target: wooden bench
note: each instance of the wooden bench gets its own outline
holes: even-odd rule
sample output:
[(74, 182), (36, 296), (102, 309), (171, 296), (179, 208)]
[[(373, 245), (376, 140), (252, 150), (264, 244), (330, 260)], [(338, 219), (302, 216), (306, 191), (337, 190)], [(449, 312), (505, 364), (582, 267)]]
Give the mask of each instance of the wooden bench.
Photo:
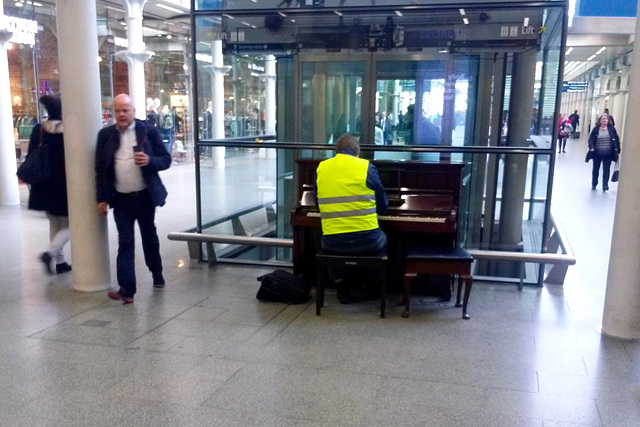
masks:
[[(463, 319), (469, 319), (470, 317), (467, 312), (467, 306), (472, 285), (473, 279), (471, 273), (471, 267), (473, 258), (466, 249), (458, 248), (423, 247), (412, 247), (408, 249), (406, 257), (406, 266), (403, 281), (403, 298), (405, 309), (401, 316), (405, 318), (409, 317), (410, 307), (410, 285), (412, 280), (419, 274), (431, 274), (458, 275), (458, 282), (457, 297), (455, 306), (458, 307), (462, 306), (462, 315)], [(463, 280), (465, 283), (465, 288), (464, 299), (461, 305), (461, 289)]]

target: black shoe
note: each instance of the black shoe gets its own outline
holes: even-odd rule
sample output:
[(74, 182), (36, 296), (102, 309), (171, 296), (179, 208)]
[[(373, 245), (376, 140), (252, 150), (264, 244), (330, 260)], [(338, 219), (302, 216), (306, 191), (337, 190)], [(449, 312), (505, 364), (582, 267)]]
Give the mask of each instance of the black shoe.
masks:
[(56, 272), (57, 274), (61, 274), (66, 273), (72, 270), (72, 267), (67, 262), (63, 262), (63, 263), (56, 264)]
[(162, 273), (153, 273), (153, 284), (154, 288), (159, 289), (164, 288), (165, 286), (165, 281), (163, 277)]
[(341, 292), (337, 294), (337, 298), (340, 304), (349, 304), (355, 302), (355, 298), (353, 296), (350, 292)]
[(562, 153), (566, 153), (566, 151), (564, 150), (562, 150)]
[(40, 255), (40, 259), (43, 263), (48, 274), (52, 275), (54, 274), (51, 263), (52, 262), (52, 258), (50, 254), (47, 252), (45, 252)]
[(610, 189), (609, 188), (608, 186), (604, 186), (603, 188), (603, 192), (605, 192)]
[(592, 190), (596, 190), (596, 186), (594, 184), (591, 188)]
[(112, 291), (108, 291), (107, 295), (110, 299), (115, 300), (120, 300), (125, 304), (130, 304), (134, 302), (134, 298), (132, 297), (127, 297), (123, 295), (118, 291), (119, 292)]

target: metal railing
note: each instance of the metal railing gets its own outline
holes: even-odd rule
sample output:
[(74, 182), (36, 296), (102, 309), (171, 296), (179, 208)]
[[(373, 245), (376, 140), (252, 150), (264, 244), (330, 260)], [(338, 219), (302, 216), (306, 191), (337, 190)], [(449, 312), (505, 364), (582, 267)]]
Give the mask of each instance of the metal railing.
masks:
[[(576, 260), (560, 224), (556, 220), (552, 210), (551, 217), (553, 231), (549, 248), (561, 249), (561, 253), (529, 253), (470, 249), (468, 250), (475, 260), (514, 261), (520, 263), (520, 274), (518, 289), (522, 290), (524, 282), (524, 263), (538, 263), (543, 267), (547, 264), (554, 264), (544, 281), (548, 283), (562, 284), (568, 267), (575, 264)], [(214, 243), (287, 248), (293, 248), (293, 239), (289, 239), (213, 234), (202, 234), (188, 230), (168, 233), (169, 240), (200, 244), (206, 243), (209, 266), (214, 267), (218, 262), (239, 263), (247, 263), (234, 259), (219, 259), (215, 256)], [(191, 259), (200, 259), (200, 255), (196, 256), (190, 248)], [(538, 284), (542, 285), (541, 279)], [(279, 261), (279, 265), (284, 264)]]

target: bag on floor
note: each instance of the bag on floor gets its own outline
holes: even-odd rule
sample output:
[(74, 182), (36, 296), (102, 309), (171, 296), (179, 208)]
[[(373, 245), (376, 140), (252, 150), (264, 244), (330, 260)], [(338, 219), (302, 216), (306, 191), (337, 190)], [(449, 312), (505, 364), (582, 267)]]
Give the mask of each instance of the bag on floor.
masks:
[(278, 302), (283, 302), (289, 304), (300, 304), (309, 301), (311, 288), (310, 284), (298, 276), (283, 270), (278, 269), (270, 273), (258, 277), (257, 280), (261, 282), (261, 286), (257, 293), (256, 298), (261, 301)]

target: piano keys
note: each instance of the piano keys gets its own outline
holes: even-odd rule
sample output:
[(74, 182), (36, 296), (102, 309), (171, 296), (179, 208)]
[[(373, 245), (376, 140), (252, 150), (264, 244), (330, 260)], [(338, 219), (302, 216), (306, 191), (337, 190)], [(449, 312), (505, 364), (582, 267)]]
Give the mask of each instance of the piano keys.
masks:
[[(389, 242), (389, 261), (394, 274), (400, 276), (402, 272), (404, 255), (408, 246), (418, 244), (437, 246), (453, 247), (457, 244), (458, 212), (464, 163), (433, 163), (414, 161), (372, 161), (378, 170), (389, 201), (389, 207), (386, 213), (378, 216), (379, 225), (387, 234)], [(294, 272), (309, 277), (315, 277), (314, 255), (320, 247), (321, 229), (320, 214), (314, 200), (313, 189), (315, 182), (315, 172), (321, 159), (298, 159), (296, 163), (294, 178), (297, 185), (299, 206), (291, 212), (291, 222), (294, 234), (294, 248), (293, 252)]]

